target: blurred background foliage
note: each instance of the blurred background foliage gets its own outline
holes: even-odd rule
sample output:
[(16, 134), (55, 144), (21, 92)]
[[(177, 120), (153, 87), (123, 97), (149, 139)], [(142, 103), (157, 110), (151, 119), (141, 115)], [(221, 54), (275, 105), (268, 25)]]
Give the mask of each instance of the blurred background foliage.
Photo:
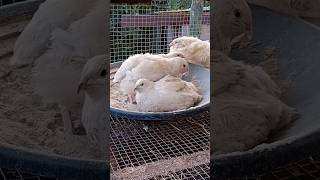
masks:
[(175, 10), (186, 9), (190, 8), (192, 1), (193, 0), (169, 0), (168, 3), (168, 8), (171, 10)]

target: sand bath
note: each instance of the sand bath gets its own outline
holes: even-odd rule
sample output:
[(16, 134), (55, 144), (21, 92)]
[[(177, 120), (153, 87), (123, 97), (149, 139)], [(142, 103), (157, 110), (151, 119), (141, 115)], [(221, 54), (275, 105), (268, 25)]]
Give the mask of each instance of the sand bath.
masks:
[[(120, 83), (116, 83), (112, 82), (114, 75), (118, 69), (119, 68), (114, 68), (110, 70), (110, 106), (113, 108), (115, 108), (127, 111), (134, 112), (138, 112), (136, 104), (132, 104), (129, 102), (128, 95), (125, 95), (121, 92), (120, 87)], [(202, 98), (206, 100), (204, 100), (200, 102), (194, 106), (187, 108), (187, 110), (189, 109), (196, 108), (201, 105), (208, 102), (205, 101), (208, 99), (204, 98)], [(192, 77), (195, 78), (195, 81), (194, 81), (202, 93), (199, 93), (203, 96), (205, 96), (203, 93), (206, 91), (201, 91), (202, 89), (200, 88), (202, 88), (199, 84), (195, 74), (195, 76)], [(185, 111), (183, 110), (176, 110), (179, 111)], [(185, 80), (189, 82), (191, 81), (187, 80)], [(162, 112), (158, 112), (156, 113), (160, 113)], [(185, 78), (188, 79), (188, 78), (189, 77)], [(208, 91), (210, 90), (205, 90)]]
[[(53, 153), (61, 155), (86, 159), (105, 159), (101, 153), (96, 149), (98, 148), (88, 146), (88, 139), (84, 134), (78, 135), (65, 135), (63, 131), (63, 124), (59, 108), (54, 104), (44, 104), (41, 102), (41, 98), (34, 94), (30, 82), (31, 69), (27, 67), (19, 69), (15, 69), (9, 65), (9, 60), (11, 56), (13, 45), (17, 37), (15, 36), (10, 36), (1, 42), (0, 45), (1, 49), (0, 54), (0, 143), (3, 145), (9, 144), (14, 146), (28, 148), (34, 150), (39, 150), (44, 152)], [(1, 29), (7, 32), (10, 27), (13, 31), (20, 27), (16, 25), (12, 26), (9, 25)], [(73, 115), (73, 119), (80, 119), (80, 112)], [(1, 35), (7, 33), (0, 31)]]

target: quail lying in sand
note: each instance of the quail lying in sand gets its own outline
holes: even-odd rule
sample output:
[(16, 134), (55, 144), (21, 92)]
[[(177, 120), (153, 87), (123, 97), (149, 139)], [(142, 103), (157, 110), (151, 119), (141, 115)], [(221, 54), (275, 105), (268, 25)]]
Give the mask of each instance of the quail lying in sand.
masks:
[(194, 106), (199, 103), (202, 99), (202, 97), (199, 93), (199, 89), (192, 82), (188, 82), (184, 81), (179, 78), (168, 75), (158, 81), (154, 82), (147, 79), (140, 79), (136, 82), (135, 87), (137, 106), (137, 110), (145, 112), (160, 112), (180, 110), (186, 109), (190, 107)]

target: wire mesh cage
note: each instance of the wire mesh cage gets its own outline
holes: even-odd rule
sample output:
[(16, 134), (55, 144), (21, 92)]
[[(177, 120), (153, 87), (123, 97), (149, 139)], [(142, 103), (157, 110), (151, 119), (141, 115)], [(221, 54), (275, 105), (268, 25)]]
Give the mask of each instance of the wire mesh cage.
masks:
[[(143, 179), (210, 179), (209, 174), (209, 139), (210, 135), (209, 130), (209, 112), (205, 112), (191, 117), (162, 122), (150, 121), (146, 122), (142, 121), (134, 121), (124, 118), (111, 117), (110, 146), (110, 166), (113, 179), (125, 179), (129, 177), (134, 179), (135, 175)], [(111, 4), (110, 37), (111, 63), (120, 62), (125, 60), (131, 55), (143, 53), (154, 53), (152, 54), (168, 53), (169, 49), (169, 44), (173, 39), (183, 36), (194, 36), (204, 40), (209, 40), (210, 36), (209, 32), (210, 28), (209, 17), (209, 2), (200, 0), (172, 0), (168, 1), (158, 0), (154, 0), (149, 4)], [(171, 168), (167, 171), (160, 168), (165, 166), (169, 163)], [(201, 158), (200, 162), (192, 159)], [(178, 161), (181, 161), (175, 166), (172, 165)], [(147, 169), (143, 173), (141, 169)]]

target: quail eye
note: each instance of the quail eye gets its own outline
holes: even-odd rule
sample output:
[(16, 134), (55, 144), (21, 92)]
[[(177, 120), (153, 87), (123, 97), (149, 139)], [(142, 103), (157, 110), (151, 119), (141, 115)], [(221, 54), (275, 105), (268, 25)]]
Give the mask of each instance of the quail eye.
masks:
[(107, 75), (106, 70), (102, 70), (100, 74), (101, 77), (103, 77)]
[(143, 83), (140, 85), (143, 86), (145, 84)]
[(234, 13), (235, 17), (240, 18), (241, 16), (241, 14), (239, 10), (237, 9), (233, 11), (235, 12)]
[(183, 63), (183, 67), (186, 67), (185, 63), (184, 65)]

